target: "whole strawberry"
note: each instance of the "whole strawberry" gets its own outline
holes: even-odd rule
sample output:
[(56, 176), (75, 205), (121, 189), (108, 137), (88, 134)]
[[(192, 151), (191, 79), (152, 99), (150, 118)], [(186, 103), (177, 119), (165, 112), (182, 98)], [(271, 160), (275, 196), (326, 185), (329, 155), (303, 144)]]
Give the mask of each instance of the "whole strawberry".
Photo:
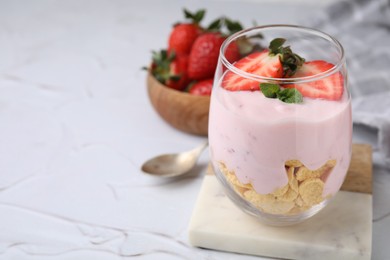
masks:
[(211, 94), (213, 83), (213, 79), (207, 79), (196, 82), (192, 85), (189, 90), (189, 93), (195, 95), (208, 96), (212, 95)]
[(178, 90), (182, 90), (186, 87), (189, 82), (187, 74), (188, 62), (188, 55), (180, 55), (182, 56), (178, 56), (171, 62), (170, 67), (170, 72), (173, 77), (171, 77), (166, 81), (166, 85), (171, 88)]
[(188, 75), (191, 79), (202, 80), (200, 79), (212, 78), (214, 75), (218, 60), (219, 51), (222, 44), (225, 39), (220, 33), (209, 32), (211, 33), (205, 33), (199, 36), (194, 43), (191, 50), (189, 58)]
[[(215, 19), (205, 30), (207, 32), (199, 36), (194, 43), (191, 50), (189, 60), (188, 74), (191, 79), (201, 80), (202, 79), (214, 77), (215, 70), (218, 62), (218, 58), (221, 46), (227, 37), (232, 34), (243, 29), (240, 23), (236, 21), (233, 21), (225, 17)], [(234, 41), (227, 46), (224, 54), (227, 60), (231, 63), (233, 63), (241, 57), (240, 50), (238, 42)], [(228, 31), (227, 34), (222, 31), (225, 26)]]
[(228, 43), (230, 44), (226, 47), (224, 55), (226, 58), (230, 63), (233, 63), (240, 59), (241, 56), (239, 51), (239, 47), (237, 43), (238, 42), (232, 41), (234, 42)]
[(170, 34), (168, 42), (168, 51), (174, 50), (177, 55), (189, 54), (192, 46), (197, 37), (201, 34), (202, 30), (199, 24), (203, 18), (206, 10), (200, 10), (193, 14), (188, 11), (189, 10), (184, 9), (184, 13), (186, 18), (192, 21), (189, 23), (180, 23), (176, 24)]
[(179, 90), (183, 90), (187, 86), (188, 82), (187, 70), (188, 64), (188, 56), (186, 55), (176, 56), (174, 51), (168, 53), (166, 50), (162, 50), (159, 52), (153, 52), (153, 61), (151, 69), (152, 74), (158, 81), (167, 86), (174, 89)]

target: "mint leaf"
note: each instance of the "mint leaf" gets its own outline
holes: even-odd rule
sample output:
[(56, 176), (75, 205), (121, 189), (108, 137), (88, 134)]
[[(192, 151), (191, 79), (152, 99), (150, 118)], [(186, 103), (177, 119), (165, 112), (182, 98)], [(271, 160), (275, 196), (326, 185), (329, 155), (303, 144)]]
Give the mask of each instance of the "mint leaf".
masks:
[(297, 54), (293, 53), (290, 47), (286, 47), (282, 48), (283, 52), (281, 57), (281, 61), (283, 66), (284, 76), (290, 77), (291, 76), (295, 74), (298, 69), (302, 66), (305, 61), (305, 59), (301, 57)]
[(277, 97), (279, 92), (280, 92), (280, 86), (278, 84), (268, 83), (261, 83), (260, 86), (260, 88), (263, 94), (268, 98), (275, 98)]
[(289, 89), (290, 88), (285, 88), (287, 89), (284, 89), (278, 93), (278, 99), (286, 103), (301, 103), (303, 102), (303, 98), (302, 95), (297, 89), (293, 88)]
[(286, 39), (282, 38), (276, 38), (271, 41), (269, 46), (270, 52), (271, 53), (276, 54), (281, 53), (283, 44), (286, 42)]
[(271, 83), (260, 83), (260, 89), (265, 97), (270, 98), (277, 98), (283, 102), (288, 103), (302, 103), (303, 99), (302, 95), (297, 89), (293, 88), (290, 89), (288, 88), (281, 90), (281, 89), (280, 85)]
[(279, 55), (279, 57), (283, 67), (283, 77), (290, 77), (295, 74), (298, 69), (302, 66), (305, 61), (305, 59), (301, 57), (297, 54), (292, 51), (290, 47), (291, 46), (283, 47), (283, 45), (286, 41), (286, 39), (282, 38), (274, 38), (270, 43), (269, 48), (270, 52), (268, 53), (272, 56), (273, 55)]

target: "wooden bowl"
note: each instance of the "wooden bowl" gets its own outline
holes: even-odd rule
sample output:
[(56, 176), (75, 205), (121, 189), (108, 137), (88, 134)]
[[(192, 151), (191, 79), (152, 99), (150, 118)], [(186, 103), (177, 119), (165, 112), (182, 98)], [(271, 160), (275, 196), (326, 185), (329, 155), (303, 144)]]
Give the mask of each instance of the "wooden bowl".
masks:
[(157, 113), (168, 123), (175, 128), (191, 134), (206, 136), (208, 135), (208, 122), (209, 116), (210, 96), (198, 96), (175, 90), (165, 86), (155, 79), (151, 73), (149, 72), (147, 76), (147, 83), (149, 99)]

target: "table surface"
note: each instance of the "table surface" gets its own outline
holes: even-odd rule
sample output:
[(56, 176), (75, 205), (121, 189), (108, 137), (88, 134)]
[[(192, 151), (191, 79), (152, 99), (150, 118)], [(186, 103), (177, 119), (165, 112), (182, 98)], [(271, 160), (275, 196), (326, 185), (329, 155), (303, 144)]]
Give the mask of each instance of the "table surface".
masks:
[[(148, 158), (161, 153), (187, 150), (204, 141), (203, 137), (192, 136), (175, 130), (160, 119), (149, 103), (145, 86), (145, 72), (140, 69), (149, 63), (151, 51), (165, 47), (171, 25), (182, 18), (181, 10), (184, 6), (192, 10), (208, 7), (207, 22), (223, 14), (242, 21), (245, 26), (251, 26), (254, 19), (259, 24), (290, 23), (307, 15), (320, 5), (306, 1), (248, 1), (242, 2), (229, 0), (199, 1), (170, 0), (166, 1), (103, 0), (67, 1), (52, 0), (32, 1), (0, 0), (0, 250), (0, 259), (120, 259), (130, 257), (145, 259), (256, 259), (254, 257), (194, 248), (188, 244), (187, 228), (209, 158), (208, 152), (203, 153), (196, 168), (187, 175), (176, 179), (158, 179), (142, 174), (139, 166)], [(390, 173), (375, 166), (373, 186), (373, 259), (390, 259), (389, 241), (390, 237)]]

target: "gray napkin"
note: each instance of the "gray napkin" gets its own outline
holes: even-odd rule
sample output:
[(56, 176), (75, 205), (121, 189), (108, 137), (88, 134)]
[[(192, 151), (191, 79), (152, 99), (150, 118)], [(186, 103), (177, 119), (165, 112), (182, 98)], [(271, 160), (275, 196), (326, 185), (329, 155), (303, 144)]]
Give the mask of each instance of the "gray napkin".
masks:
[(348, 0), (335, 2), (306, 20), (301, 24), (319, 29), (336, 37), (344, 47), (347, 59), (349, 85), (352, 95), (352, 105), (354, 128), (354, 137), (360, 142), (370, 143), (373, 147), (374, 153), (374, 164), (390, 167), (390, 0)]

